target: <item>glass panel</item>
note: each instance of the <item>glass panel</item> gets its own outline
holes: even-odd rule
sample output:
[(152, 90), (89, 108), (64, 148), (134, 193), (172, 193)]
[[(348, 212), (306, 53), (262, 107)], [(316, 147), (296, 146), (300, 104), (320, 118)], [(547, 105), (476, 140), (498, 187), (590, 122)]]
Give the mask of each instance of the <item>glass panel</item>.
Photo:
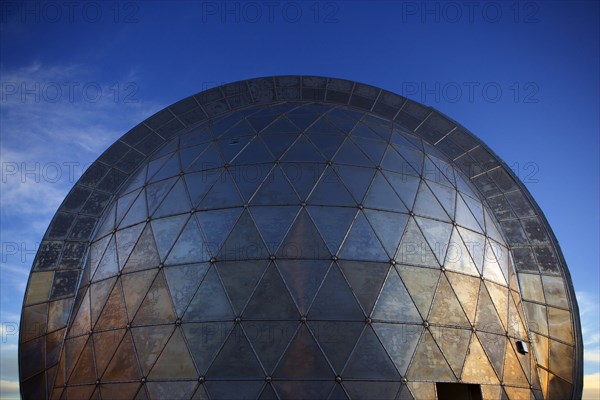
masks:
[(121, 280), (123, 288), (125, 303), (129, 320), (132, 320), (141, 302), (157, 274), (158, 268), (121, 276)]
[(354, 139), (368, 138), (368, 139), (381, 141), (382, 138), (378, 135), (370, 128), (362, 123), (359, 122), (354, 128), (351, 133)]
[(381, 172), (377, 172), (367, 195), (364, 200), (364, 207), (400, 212), (408, 212), (408, 211), (393, 189), (384, 177)]
[(262, 131), (261, 134), (265, 134), (270, 133), (278, 134), (299, 133), (300, 130), (285, 117), (281, 115), (278, 119)]
[(390, 257), (385, 251), (364, 215), (364, 212), (359, 211), (350, 231), (347, 236), (340, 252), (340, 258), (356, 260), (370, 260), (389, 261)]
[[(51, 332), (57, 329), (65, 327), (68, 321), (71, 311), (72, 299), (63, 299), (51, 302), (49, 306), (47, 332)], [(45, 319), (46, 312), (44, 311), (42, 316), (41, 310), (45, 310), (45, 304), (36, 306), (37, 310), (36, 312), (39, 318)], [(31, 307), (25, 307), (23, 311)], [(26, 320), (24, 316), (23, 323)]]
[(430, 328), (431, 334), (443, 353), (456, 376), (460, 376), (464, 362), (466, 358), (468, 346), (470, 342), (471, 332), (472, 331), (468, 330), (434, 326)]
[(345, 364), (360, 336), (364, 327), (364, 322), (346, 322), (316, 321), (310, 321), (309, 326), (312, 332), (334, 369), (336, 374), (340, 375)]
[(508, 328), (508, 288), (495, 284), (487, 280), (485, 283), (493, 303), (499, 316), (502, 323), (503, 327)]
[(348, 261), (340, 261), (339, 265), (343, 273), (350, 285), (351, 289), (358, 299), (366, 315), (370, 315), (374, 304), (379, 294), (390, 267), (389, 263), (360, 262)]
[(179, 179), (153, 215), (153, 218), (157, 218), (165, 216), (187, 212), (192, 208), (190, 202), (184, 183), (183, 179)]
[(429, 323), (434, 323), (446, 325), (452, 325), (462, 327), (470, 327), (470, 324), (460, 304), (446, 278), (443, 274), (440, 279), (440, 280), (432, 307), (428, 319)]
[(147, 176), (148, 180), (149, 181), (165, 163), (169, 160), (170, 160), (172, 155), (166, 155), (164, 156), (153, 160), (148, 163), (148, 172)]
[(284, 163), (280, 165), (286, 176), (300, 197), (301, 200), (306, 200), (325, 168), (325, 164), (308, 164), (298, 163), (292, 164), (288, 163)]
[(207, 246), (211, 254), (217, 254), (219, 249), (241, 214), (243, 208), (230, 208), (232, 209), (214, 210), (196, 213), (194, 213), (204, 233), (206, 240)]
[[(508, 328), (509, 335), (522, 339), (527, 339), (527, 332), (519, 314), (516, 306), (514, 301), (511, 296), (509, 301)], [(532, 321), (534, 325), (532, 327), (536, 328), (533, 330), (539, 331), (535, 325), (535, 321)]]
[(311, 307), (309, 314), (309, 319), (330, 320), (346, 320), (363, 321), (365, 317), (346, 282), (337, 265), (333, 264), (330, 269)]
[(375, 169), (371, 169), (351, 166), (335, 166), (335, 169), (345, 185), (350, 191), (357, 203), (361, 203), (373, 178), (376, 171)]
[(117, 277), (110, 279), (95, 283), (90, 286), (91, 299), (91, 318), (92, 326), (94, 325), (112, 290)]
[(299, 323), (298, 321), (267, 322), (259, 321), (261, 322), (244, 321), (242, 325), (247, 336), (250, 342), (268, 375), (271, 375), (274, 368), (296, 331)]
[(451, 183), (448, 179), (439, 169), (434, 163), (431, 159), (435, 159), (436, 158), (429, 155), (424, 158), (423, 172), (422, 174), (423, 178), (429, 181), (429, 183), (441, 184), (449, 187), (453, 187)]
[(414, 206), (413, 211), (418, 215), (450, 222), (450, 217), (446, 213), (427, 185), (422, 180)]
[(114, 328), (120, 328), (127, 324), (127, 316), (125, 312), (125, 305), (123, 301), (123, 294), (120, 283), (117, 283), (112, 289), (112, 291), (99, 317), (94, 329), (108, 330)]
[(382, 211), (368, 210), (363, 211), (374, 230), (387, 252), (388, 259), (393, 259), (408, 221), (408, 215), (406, 214), (394, 213)]
[(443, 265), (452, 231), (452, 225), (435, 220), (419, 217), (415, 217), (415, 220), (421, 230), (429, 245), (441, 266)]
[(96, 355), (95, 359), (98, 375), (98, 377), (102, 375), (123, 337), (125, 333), (125, 329), (118, 329), (120, 330), (115, 330), (103, 332), (94, 332), (93, 337)]
[(206, 387), (211, 399), (228, 399), (249, 400), (255, 400), (264, 384), (262, 380), (260, 381), (210, 381), (206, 383)]
[(373, 167), (374, 163), (370, 160), (368, 158), (348, 137), (340, 147), (333, 160), (335, 164), (346, 164), (367, 167)]
[(241, 206), (243, 202), (232, 177), (227, 170), (225, 170), (206, 195), (199, 204), (198, 209), (204, 209), (221, 208), (237, 206)]
[(268, 257), (268, 252), (264, 245), (259, 233), (247, 210), (244, 211), (218, 253), (217, 258), (221, 260), (238, 260), (264, 258)]
[(196, 291), (210, 266), (208, 263), (202, 263), (200, 264), (195, 264), (171, 267), (164, 269), (165, 275), (174, 305), (177, 316), (181, 317)]
[(233, 165), (239, 165), (261, 163), (270, 162), (274, 161), (274, 157), (267, 148), (262, 139), (256, 137), (240, 152), (232, 162)]
[(511, 344), (509, 343), (507, 347), (505, 360), (504, 361), (504, 369), (503, 384), (510, 385), (529, 386), (529, 383), (523, 371)]
[(131, 330), (138, 356), (142, 372), (146, 377), (171, 336), (174, 330), (174, 325), (157, 325), (159, 326), (154, 326), (138, 328), (134, 328)]
[(382, 379), (397, 380), (400, 376), (394, 364), (379, 341), (372, 328), (368, 325), (364, 331), (344, 369), (343, 376), (352, 379)]
[(100, 263), (97, 268), (92, 280), (97, 281), (113, 276), (117, 274), (119, 270), (116, 248), (115, 236), (113, 235)]
[(377, 301), (377, 304), (373, 312), (372, 318), (376, 320), (380, 320), (396, 322), (411, 322), (422, 323), (422, 320), (416, 307), (400, 279), (395, 269), (390, 270), (390, 271), (382, 291)]
[(208, 261), (210, 258), (206, 245), (199, 229), (198, 224), (195, 218), (190, 218), (187, 224), (169, 254), (165, 262), (167, 265)]
[(452, 381), (456, 379), (450, 367), (447, 363), (429, 331), (425, 330), (422, 338), (416, 351), (407, 373), (408, 379), (421, 379), (425, 377), (439, 381)]
[(546, 307), (542, 305), (532, 303), (525, 301), (523, 304), (527, 315), (528, 323), (528, 328), (536, 332), (548, 335), (548, 327), (546, 311)]
[(210, 364), (222, 346), (233, 327), (233, 322), (210, 322), (208, 323), (187, 323), (182, 325), (182, 328), (197, 368), (200, 375), (204, 375)]
[(476, 329), (488, 332), (492, 332), (501, 334), (505, 332), (504, 328), (502, 326), (495, 308), (487, 290), (483, 284), (480, 289), (480, 293), (478, 305), (477, 304)]
[(314, 122), (318, 118), (321, 116), (320, 111), (316, 112), (312, 111), (308, 112), (304, 112), (301, 108), (296, 110), (294, 110), (287, 114), (288, 119), (296, 126), (300, 129), (304, 130)]
[(313, 222), (305, 209), (302, 209), (294, 223), (287, 234), (277, 253), (277, 257), (299, 259), (330, 259), (331, 255)]
[(111, 232), (115, 228), (116, 208), (116, 203), (111, 206), (110, 210), (106, 213), (94, 236), (95, 238), (99, 238)]
[(178, 175), (181, 170), (179, 164), (179, 159), (177, 154), (173, 154), (169, 159), (154, 176), (149, 179), (150, 182), (155, 182), (167, 178)]
[[(273, 375), (276, 378), (296, 378), (300, 379), (321, 378), (325, 376), (332, 376), (333, 374), (325, 358), (314, 339), (305, 325), (301, 324), (299, 329), (290, 345), (287, 349), (277, 367)], [(301, 364), (297, 360), (302, 360)]]
[(558, 277), (552, 276), (542, 275), (542, 279), (544, 290), (548, 304), (553, 305), (560, 307), (569, 308), (569, 304), (566, 295), (564, 283), (562, 277)]
[(571, 314), (568, 310), (563, 310), (552, 307), (547, 307), (548, 313), (549, 332), (551, 337), (556, 338), (568, 343), (573, 343), (573, 338), (571, 324)]
[(98, 399), (101, 397), (96, 393), (100, 392), (103, 399), (128, 399), (133, 398), (141, 385), (138, 383), (119, 383), (117, 384), (103, 384), (99, 386), (95, 393), (97, 397), (94, 399)]
[(96, 379), (96, 372), (94, 362), (94, 358), (93, 343), (91, 339), (89, 339), (86, 344), (82, 352), (70, 378), (68, 380), (68, 384), (77, 384), (94, 383)]
[(211, 268), (205, 277), (184, 314), (183, 321), (198, 321), (231, 320), (234, 318), (233, 311), (215, 268)]
[(28, 305), (48, 300), (53, 281), (53, 277), (54, 273), (52, 270), (48, 272), (37, 272), (31, 273), (29, 283), (25, 300), (25, 305)]
[(407, 208), (407, 209), (412, 210), (414, 203), (417, 191), (419, 186), (420, 180), (419, 178), (408, 175), (384, 171), (383, 173), (395, 191), (402, 200)]
[[(498, 376), (502, 377), (503, 370), (505, 350), (506, 341), (504, 336), (497, 335), (483, 332), (477, 332), (478, 339), (479, 339)], [(515, 366), (520, 369), (520, 366)]]
[(365, 399), (369, 398), (376, 399), (393, 399), (398, 392), (400, 386), (400, 382), (380, 382), (358, 381), (347, 381), (342, 384), (347, 390), (351, 398), (361, 398)]
[(122, 269), (124, 267), (125, 263), (138, 239), (142, 230), (145, 226), (145, 224), (139, 224), (129, 228), (118, 230), (116, 233), (117, 250), (119, 265), (119, 269)]
[(402, 376), (406, 375), (407, 369), (410, 361), (415, 351), (418, 342), (421, 336), (423, 329), (422, 325), (410, 325), (392, 324), (374, 323), (373, 327), (387, 352)]
[(223, 166), (224, 162), (221, 157), (219, 152), (218, 147), (215, 143), (212, 143), (188, 168), (187, 166), (187, 171), (204, 171), (214, 169)]
[(536, 274), (531, 274), (519, 273), (518, 276), (521, 289), (521, 295), (524, 300), (531, 300), (536, 301), (542, 303), (546, 302), (544, 297), (542, 285), (540, 275)]
[(265, 375), (243, 331), (239, 325), (236, 325), (222, 348), (206, 374), (209, 379), (213, 377), (224, 378), (234, 378), (238, 379), (249, 378), (263, 378)]
[(306, 260), (277, 260), (277, 266), (301, 314), (305, 316), (314, 298), (316, 293), (322, 282), (330, 264), (330, 261)]
[(321, 163), (325, 161), (325, 160), (315, 147), (305, 136), (301, 135), (291, 147), (284, 155), (282, 158), (282, 162), (312, 162)]
[(326, 399), (328, 395), (336, 384), (335, 382), (319, 381), (277, 381), (272, 384), (283, 400), (284, 399)]
[(439, 184), (431, 182), (428, 182), (428, 186), (432, 191), (451, 219), (454, 218), (456, 197), (456, 193), (455, 190)]
[(311, 134), (309, 137), (310, 139), (327, 160), (331, 160), (336, 152), (337, 152), (344, 139), (344, 137), (340, 135), (322, 134)]
[(138, 241), (125, 264), (123, 268), (124, 273), (137, 271), (145, 269), (154, 268), (160, 263), (160, 260), (156, 248), (152, 231), (150, 224), (147, 224), (144, 229)]
[(286, 319), (295, 320), (299, 319), (298, 312), (277, 270), (274, 265), (270, 265), (267, 269), (261, 281), (252, 296), (252, 297), (243, 313), (244, 319), (257, 319), (262, 320), (277, 319)]
[(139, 368), (136, 359), (134, 346), (130, 334), (126, 334), (123, 339), (114, 355), (101, 379), (104, 381), (139, 380), (141, 377)]
[(395, 260), (403, 264), (419, 265), (431, 268), (439, 268), (439, 264), (432, 251), (422, 234), (415, 221), (414, 218), (410, 218), (406, 230), (398, 248), (397, 252), (395, 256)]
[[(498, 254), (506, 260), (508, 253), (505, 249), (486, 239), (486, 243), (484, 255), (484, 265), (483, 274), (485, 278), (505, 286), (509, 286), (506, 280), (500, 264), (497, 260), (496, 254)], [(507, 267), (509, 265), (503, 264)]]
[(481, 280), (478, 278), (467, 276), (450, 272), (446, 272), (446, 276), (454, 290), (469, 320), (473, 323), (475, 319), (475, 314), (478, 296), (479, 294), (479, 288)]
[(276, 165), (262, 184), (258, 191), (253, 197), (251, 203), (254, 205), (270, 205), (299, 204), (300, 201), (291, 185), (285, 176), (280, 167)]
[(202, 154), (210, 143), (211, 142), (206, 142), (196, 146), (184, 148), (179, 151), (180, 162), (182, 167), (184, 171), (188, 168), (195, 159)]
[(168, 252), (179, 235), (184, 224), (189, 219), (189, 215), (185, 214), (172, 217), (157, 219), (153, 219), (151, 222), (152, 232), (153, 232), (157, 249), (160, 256), (160, 260), (164, 261)]
[(440, 274), (440, 270), (434, 270), (422, 268), (403, 266), (396, 266), (402, 280), (406, 287), (410, 296), (417, 307), (424, 320), (428, 314), (438, 282)]
[(167, 398), (175, 400), (184, 399), (189, 399), (198, 384), (196, 381), (183, 381), (181, 382), (148, 382), (146, 385), (152, 399), (165, 399)]
[(253, 292), (265, 270), (268, 262), (266, 261), (236, 261), (234, 262), (219, 262), (215, 264), (223, 283), (223, 285), (232, 303), (236, 315), (240, 315), (252, 292)]
[(455, 271), (475, 276), (479, 276), (480, 272), (477, 268), (459, 234), (457, 229), (454, 229), (450, 241), (446, 255), (446, 259), (444, 263), (445, 268), (450, 271)]
[(314, 190), (311, 194), (308, 200), (309, 204), (343, 206), (356, 206), (356, 202), (342, 183), (339, 177), (331, 167), (328, 167), (325, 171), (319, 182)]
[[(148, 185), (145, 190), (148, 204), (148, 210), (150, 215), (154, 214), (158, 206), (175, 183), (177, 181), (178, 177), (174, 177), (169, 179)], [(128, 219), (127, 216), (124, 221)], [(133, 207), (135, 206), (135, 202)]]
[(555, 375), (549, 373), (548, 382), (548, 398), (564, 399), (572, 397), (573, 386), (569, 383)]
[(87, 334), (91, 328), (90, 317), (90, 298), (89, 294), (90, 292), (86, 290), (83, 300), (71, 325), (68, 337), (78, 336), (80, 335)]
[(275, 159), (279, 160), (285, 152), (292, 144), (296, 139), (298, 135), (292, 134), (261, 134), (260, 137), (266, 144), (268, 148), (275, 158)]
[(208, 191), (212, 186), (214, 182), (219, 176), (215, 171), (211, 171), (207, 172), (202, 172), (187, 174), (184, 177), (189, 193), (191, 201), (192, 206), (197, 206), (204, 197)]
[(156, 278), (136, 314), (133, 322), (138, 325), (157, 323), (173, 323), (177, 318), (172, 305), (170, 296), (164, 276), (165, 275), (160, 271)]
[(375, 165), (379, 165), (381, 161), (385, 151), (387, 147), (387, 143), (379, 140), (372, 140), (366, 139), (359, 137), (354, 137), (353, 140), (357, 145), (368, 157)]
[(462, 196), (457, 196), (456, 205), (456, 213), (455, 220), (458, 225), (465, 227), (479, 233), (483, 233), (482, 229), (465, 203)]
[(461, 378), (464, 383), (493, 384), (499, 384), (498, 379), (476, 335), (472, 335), (472, 339), (463, 369)]
[(357, 212), (356, 208), (336, 207), (314, 206), (309, 206), (308, 211), (315, 223), (332, 255), (336, 254)]
[(192, 360), (188, 351), (180, 329), (176, 329), (156, 362), (147, 378), (152, 379), (174, 379), (197, 378), (197, 374)]

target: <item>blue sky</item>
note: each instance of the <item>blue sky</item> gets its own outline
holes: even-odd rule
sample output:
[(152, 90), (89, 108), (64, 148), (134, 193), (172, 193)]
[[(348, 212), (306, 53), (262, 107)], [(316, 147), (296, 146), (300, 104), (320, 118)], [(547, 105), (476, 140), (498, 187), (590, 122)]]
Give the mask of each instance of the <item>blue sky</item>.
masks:
[(17, 396), (16, 330), (25, 285), (36, 247), (58, 205), (89, 163), (132, 126), (177, 100), (216, 85), (252, 77), (289, 74), (320, 75), (344, 78), (382, 87), (434, 107), (466, 126), (483, 140), (516, 171), (540, 205), (557, 236), (570, 269), (581, 307), (586, 350), (585, 369), (588, 394), (598, 393), (599, 363), (599, 147), (599, 2), (572, 2), (439, 2), (435, 1), (243, 2), (234, 1), (170, 2), (168, 7), (161, 2), (60, 2), (42, 3), (0, 2), (0, 147), (2, 159), (1, 259), (0, 270), (1, 329), (0, 398)]

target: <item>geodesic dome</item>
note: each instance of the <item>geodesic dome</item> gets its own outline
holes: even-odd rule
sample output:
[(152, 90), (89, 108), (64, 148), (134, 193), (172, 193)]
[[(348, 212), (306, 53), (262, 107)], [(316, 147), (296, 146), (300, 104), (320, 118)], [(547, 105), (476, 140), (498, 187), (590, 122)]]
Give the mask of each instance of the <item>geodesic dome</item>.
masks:
[(22, 390), (25, 398), (180, 398), (184, 399), (277, 398), (434, 398), (445, 390), (474, 391), (484, 398), (563, 398), (580, 390), (580, 333), (574, 298), (567, 272), (551, 232), (523, 187), (496, 157), (461, 127), (430, 109), (378, 89), (341, 80), (311, 77), (278, 77), (226, 85), (184, 100), (156, 114), (120, 139), (81, 178), (55, 217), (35, 261), (25, 301), (20, 348)]

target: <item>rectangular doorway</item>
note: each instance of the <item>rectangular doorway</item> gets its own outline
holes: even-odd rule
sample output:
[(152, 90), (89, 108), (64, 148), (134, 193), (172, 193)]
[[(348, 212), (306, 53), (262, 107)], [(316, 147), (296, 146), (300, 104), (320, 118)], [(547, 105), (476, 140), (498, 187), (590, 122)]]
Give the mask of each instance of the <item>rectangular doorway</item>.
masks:
[(445, 383), (438, 382), (436, 385), (438, 400), (482, 400), (482, 396), (481, 389), (480, 385), (476, 384)]

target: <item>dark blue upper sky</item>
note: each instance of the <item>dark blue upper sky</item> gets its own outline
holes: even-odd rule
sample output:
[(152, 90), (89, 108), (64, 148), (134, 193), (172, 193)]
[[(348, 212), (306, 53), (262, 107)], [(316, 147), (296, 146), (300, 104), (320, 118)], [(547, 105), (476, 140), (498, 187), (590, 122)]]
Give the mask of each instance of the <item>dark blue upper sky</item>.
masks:
[[(218, 84), (260, 76), (296, 74), (340, 77), (382, 87), (436, 108), (473, 131), (517, 172), (544, 211), (562, 247), (585, 312), (590, 312), (591, 350), (598, 349), (598, 310), (588, 311), (599, 298), (599, 251), (599, 3), (594, 1), (570, 2), (528, 1), (464, 2), (410, 1), (266, 2), (214, 1), (192, 2), (79, 2), (23, 3), (1, 2), (0, 49), (3, 178), (2, 241), (15, 242), (18, 250), (2, 247), (2, 321), (19, 314), (25, 280), (33, 258), (29, 251), (41, 238), (49, 220), (74, 181), (67, 178), (67, 162), (77, 163), (74, 172), (76, 176), (120, 135), (147, 116), (182, 98)], [(598, 353), (586, 362), (586, 372), (598, 372)], [(56, 163), (63, 175), (53, 180), (46, 165)], [(25, 168), (35, 168), (42, 179), (22, 174)]]

